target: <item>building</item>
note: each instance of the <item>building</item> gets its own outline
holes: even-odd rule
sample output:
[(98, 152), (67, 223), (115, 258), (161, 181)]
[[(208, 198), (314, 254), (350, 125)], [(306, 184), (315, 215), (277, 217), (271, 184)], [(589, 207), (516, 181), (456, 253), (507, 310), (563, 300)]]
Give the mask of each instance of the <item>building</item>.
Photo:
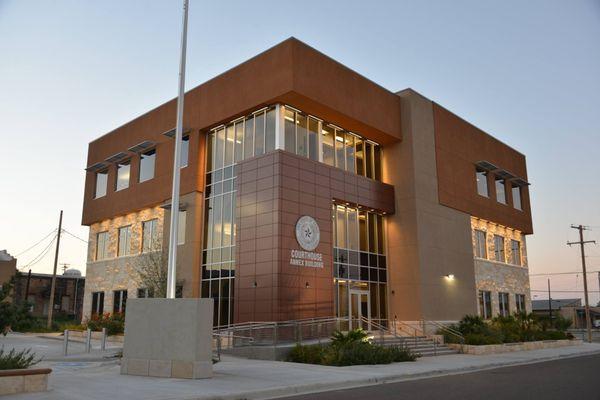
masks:
[[(484, 317), (531, 309), (525, 236), (533, 233), (525, 156), (410, 88), (394, 94), (292, 37), (185, 94), (184, 136), (182, 144), (180, 228), (177, 275), (182, 297), (212, 297), (215, 301), (215, 326), (248, 321), (282, 321), (323, 316), (364, 317), (379, 321), (456, 320), (467, 314), (481, 313)], [(144, 296), (148, 293), (135, 276), (141, 256), (168, 245), (176, 102), (175, 98), (89, 143), (82, 223), (90, 227), (84, 317), (100, 310), (121, 311), (122, 298)]]
[(0, 289), (5, 284), (9, 282), (11, 278), (15, 275), (16, 269), (17, 259), (8, 253), (7, 250), (2, 250), (0, 253)]
[(582, 307), (582, 303), (580, 298), (575, 298), (571, 299), (553, 299), (549, 302), (548, 300), (532, 300), (532, 312), (537, 315), (544, 316), (550, 316), (550, 309), (554, 313), (558, 312), (562, 309), (566, 307), (576, 307), (574, 308)]
[[(56, 275), (56, 281), (54, 303), (54, 318), (60, 315), (81, 321), (83, 300), (85, 289), (85, 277), (82, 277), (81, 272), (75, 269), (68, 269), (61, 275)], [(14, 295), (18, 304), (27, 301), (30, 305), (30, 311), (32, 315), (39, 317), (44, 317), (48, 315), (50, 300), (52, 278), (52, 274), (34, 273), (30, 272), (26, 274), (22, 273), (18, 274), (16, 282)]]

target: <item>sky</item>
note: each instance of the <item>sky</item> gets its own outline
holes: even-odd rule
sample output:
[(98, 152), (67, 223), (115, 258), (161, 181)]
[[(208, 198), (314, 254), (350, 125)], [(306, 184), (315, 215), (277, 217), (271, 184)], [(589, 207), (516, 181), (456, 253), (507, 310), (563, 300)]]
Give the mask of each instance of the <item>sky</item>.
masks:
[[(600, 13), (600, 1), (413, 1), (190, 1), (186, 89), (190, 89), (293, 35), (391, 91), (413, 88), (526, 155), (535, 233), (527, 239), (530, 274), (581, 271), (580, 250), (565, 243), (579, 239), (571, 224), (587, 224), (586, 239), (600, 241)], [(80, 225), (88, 142), (176, 96), (182, 4), (181, 0), (53, 1), (0, 0), (0, 247), (17, 256), (20, 269), (51, 273), (54, 254), (51, 231), (58, 225), (59, 210), (64, 210), (63, 226), (69, 233), (62, 236), (59, 261), (85, 272), (87, 228)], [(554, 298), (581, 297), (582, 275), (550, 275)], [(588, 271), (600, 271), (600, 245), (587, 245)], [(531, 276), (533, 298), (546, 298), (547, 276)], [(598, 302), (599, 278), (595, 272), (589, 278), (592, 304)], [(49, 233), (49, 237), (25, 252)]]

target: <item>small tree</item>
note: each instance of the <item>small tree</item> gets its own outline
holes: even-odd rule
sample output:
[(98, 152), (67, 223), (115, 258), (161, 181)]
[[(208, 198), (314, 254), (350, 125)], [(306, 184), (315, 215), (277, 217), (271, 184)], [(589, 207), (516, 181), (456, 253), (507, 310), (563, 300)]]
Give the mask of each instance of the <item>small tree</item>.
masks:
[(0, 288), (0, 333), (5, 336), (11, 329), (14, 326), (33, 319), (33, 317), (28, 313), (29, 303), (25, 302), (21, 304), (17, 304), (15, 301), (11, 301), (12, 294), (13, 294), (16, 281), (20, 273), (18, 272), (10, 278), (11, 279)]
[(137, 257), (134, 267), (137, 274), (137, 280), (140, 286), (146, 289), (154, 294), (154, 297), (161, 298), (166, 297), (167, 287), (167, 272), (166, 257), (160, 249), (154, 249), (144, 253)]

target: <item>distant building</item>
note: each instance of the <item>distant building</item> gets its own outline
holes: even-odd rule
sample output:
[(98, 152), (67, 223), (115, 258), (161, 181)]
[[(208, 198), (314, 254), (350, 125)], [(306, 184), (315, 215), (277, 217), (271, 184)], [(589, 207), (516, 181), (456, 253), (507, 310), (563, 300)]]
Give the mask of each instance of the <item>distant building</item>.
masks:
[(16, 272), (16, 267), (17, 259), (8, 253), (7, 250), (0, 250), (0, 288), (11, 279), (11, 278)]
[[(54, 315), (56, 316), (61, 314), (81, 320), (83, 299), (85, 286), (85, 277), (82, 276), (80, 271), (75, 269), (68, 269), (61, 275), (56, 275), (56, 282), (54, 302)], [(21, 302), (28, 301), (32, 305), (30, 309), (31, 313), (35, 316), (42, 317), (48, 315), (52, 278), (52, 274), (32, 273), (22, 273), (18, 275), (15, 287), (15, 298), (17, 302)]]
[[(578, 329), (582, 329), (586, 328), (586, 324), (585, 307), (580, 305), (578, 306), (565, 306), (560, 309), (560, 314), (564, 317), (573, 321), (572, 328)], [(600, 307), (590, 307), (590, 318), (592, 326), (596, 328), (600, 328)]]
[(550, 307), (554, 313), (560, 310), (564, 307), (582, 307), (581, 299), (577, 298), (578, 299), (552, 299), (549, 305), (548, 300), (532, 300), (532, 313), (539, 315), (549, 315)]

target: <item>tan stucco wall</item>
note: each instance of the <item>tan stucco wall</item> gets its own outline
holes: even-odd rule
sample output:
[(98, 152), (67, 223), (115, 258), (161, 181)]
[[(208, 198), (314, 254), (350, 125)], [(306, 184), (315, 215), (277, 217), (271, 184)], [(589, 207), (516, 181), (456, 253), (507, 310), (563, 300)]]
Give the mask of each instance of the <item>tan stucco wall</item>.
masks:
[[(452, 320), (476, 312), (475, 288), (470, 216), (462, 212), (440, 205), (437, 192), (438, 186), (435, 153), (435, 141), (432, 102), (412, 91), (404, 91), (398, 95), (402, 98), (402, 128), (404, 139), (401, 143), (385, 147), (383, 154), (383, 182), (395, 185), (396, 213), (387, 217), (389, 301), (389, 319), (408, 320)], [(450, 281), (444, 277), (452, 273), (456, 278)]]

